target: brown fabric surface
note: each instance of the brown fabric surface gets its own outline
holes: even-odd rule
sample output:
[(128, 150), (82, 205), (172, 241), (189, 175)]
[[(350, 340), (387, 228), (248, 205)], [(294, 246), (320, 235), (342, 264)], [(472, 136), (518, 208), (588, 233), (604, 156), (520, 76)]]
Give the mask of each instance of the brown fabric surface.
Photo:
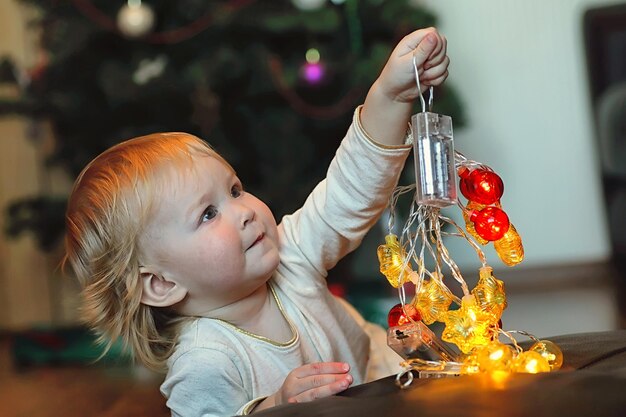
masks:
[(408, 389), (402, 390), (395, 385), (395, 375), (348, 389), (340, 395), (306, 403), (281, 406), (257, 414), (261, 416), (339, 416), (343, 417), (386, 416), (400, 417), (405, 415), (451, 417), (468, 416), (493, 417), (531, 416), (535, 417), (548, 416), (587, 417), (626, 416), (626, 330), (568, 335), (546, 338), (558, 344), (564, 354), (564, 365), (561, 371), (536, 375), (512, 374), (502, 381), (488, 375), (466, 376), (438, 379), (416, 379)]

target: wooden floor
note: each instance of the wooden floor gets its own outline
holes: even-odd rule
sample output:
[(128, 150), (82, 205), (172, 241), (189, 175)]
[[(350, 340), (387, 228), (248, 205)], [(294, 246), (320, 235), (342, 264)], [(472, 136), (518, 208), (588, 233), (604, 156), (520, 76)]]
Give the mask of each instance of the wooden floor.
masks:
[(0, 417), (50, 417), (54, 416), (73, 417), (165, 417), (169, 415), (165, 402), (158, 389), (159, 379), (145, 371), (139, 372), (127, 367), (82, 367), (78, 366), (38, 367), (17, 371), (11, 362), (9, 354), (9, 343), (6, 338), (0, 342)]

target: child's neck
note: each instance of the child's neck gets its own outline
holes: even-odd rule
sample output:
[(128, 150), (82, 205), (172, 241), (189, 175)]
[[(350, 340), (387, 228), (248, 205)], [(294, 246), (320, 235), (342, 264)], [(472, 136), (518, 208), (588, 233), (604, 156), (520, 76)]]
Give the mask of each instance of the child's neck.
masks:
[(269, 288), (269, 285), (263, 285), (260, 288), (238, 303), (236, 315), (231, 318), (228, 322), (246, 331), (272, 340), (281, 343), (288, 341), (293, 337), (293, 333), (289, 324), (281, 312)]

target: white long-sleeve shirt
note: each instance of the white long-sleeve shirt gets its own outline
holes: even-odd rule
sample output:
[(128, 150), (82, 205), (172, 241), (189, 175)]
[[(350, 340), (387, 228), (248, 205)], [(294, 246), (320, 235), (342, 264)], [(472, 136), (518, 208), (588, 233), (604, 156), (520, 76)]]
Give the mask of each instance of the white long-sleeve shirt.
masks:
[(294, 339), (281, 343), (257, 337), (222, 321), (205, 318), (195, 320), (184, 328), (175, 351), (168, 361), (168, 373), (161, 387), (173, 416), (189, 417), (204, 416), (229, 416), (242, 413), (257, 399), (273, 394), (281, 387), (288, 373), (299, 366), (315, 362), (348, 362), (355, 385), (398, 372), (401, 358), (386, 346), (384, 329), (364, 321), (352, 307), (329, 292), (326, 283), (327, 272), (344, 256), (358, 246), (365, 234), (378, 219), (384, 208), (410, 150), (410, 146), (385, 147), (370, 140), (360, 126), (358, 108), (354, 119), (329, 168), (326, 178), (317, 185), (301, 209), (283, 218), (278, 227), (280, 263), (268, 284), (282, 306), (283, 314), (294, 330)]

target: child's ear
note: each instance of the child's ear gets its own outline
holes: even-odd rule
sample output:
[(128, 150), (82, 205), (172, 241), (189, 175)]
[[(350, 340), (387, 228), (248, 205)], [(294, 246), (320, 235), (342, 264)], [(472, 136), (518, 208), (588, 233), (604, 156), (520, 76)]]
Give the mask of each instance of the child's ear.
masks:
[(141, 266), (140, 271), (140, 278), (142, 282), (142, 292), (141, 303), (151, 306), (158, 307), (169, 307), (183, 300), (187, 294), (187, 290), (183, 287), (174, 282), (166, 280), (161, 276), (151, 272)]

